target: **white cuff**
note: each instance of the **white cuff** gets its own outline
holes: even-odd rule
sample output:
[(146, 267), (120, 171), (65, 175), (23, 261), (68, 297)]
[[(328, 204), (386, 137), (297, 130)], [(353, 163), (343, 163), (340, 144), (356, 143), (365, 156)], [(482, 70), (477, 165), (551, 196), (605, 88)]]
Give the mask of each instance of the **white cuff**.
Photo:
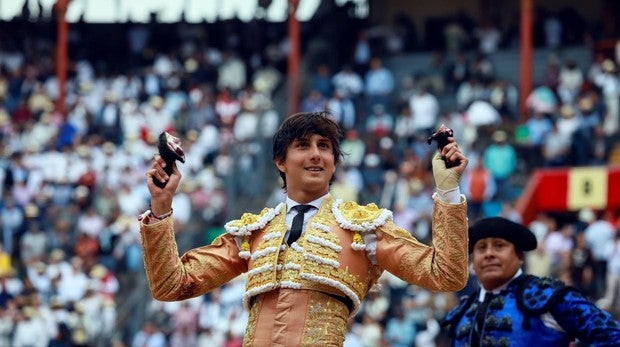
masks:
[(461, 196), (460, 189), (458, 186), (454, 188), (446, 191), (438, 189), (437, 187), (436, 192), (436, 196), (442, 201), (446, 203), (453, 204), (457, 204), (461, 203)]

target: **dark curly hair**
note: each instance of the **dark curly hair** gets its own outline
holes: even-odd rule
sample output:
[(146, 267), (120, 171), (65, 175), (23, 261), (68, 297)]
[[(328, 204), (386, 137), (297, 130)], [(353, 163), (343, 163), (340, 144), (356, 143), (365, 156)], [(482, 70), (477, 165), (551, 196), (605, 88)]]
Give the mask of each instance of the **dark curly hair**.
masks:
[[(302, 112), (291, 115), (284, 120), (275, 134), (273, 138), (272, 158), (274, 162), (286, 159), (287, 147), (296, 140), (301, 139), (305, 139), (315, 134), (322, 136), (330, 140), (332, 145), (335, 165), (339, 164), (343, 154), (340, 147), (340, 142), (343, 137), (342, 130), (334, 119), (333, 115), (327, 111), (319, 112)], [(278, 170), (283, 182), (283, 188), (286, 189), (286, 179), (284, 173)], [(332, 183), (335, 177), (331, 177), (330, 184)]]

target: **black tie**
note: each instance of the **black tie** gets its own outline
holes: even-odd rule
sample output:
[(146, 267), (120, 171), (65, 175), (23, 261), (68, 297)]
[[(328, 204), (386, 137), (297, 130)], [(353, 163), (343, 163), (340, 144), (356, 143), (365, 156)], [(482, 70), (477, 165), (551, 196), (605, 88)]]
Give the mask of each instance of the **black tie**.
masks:
[(304, 215), (309, 209), (313, 207), (312, 205), (298, 205), (293, 207), (297, 212), (293, 219), (291, 228), (288, 240), (289, 245), (296, 241), (300, 237), (302, 230), (304, 219)]
[(477, 311), (475, 318), (475, 323), (474, 332), (471, 343), (471, 346), (474, 347), (480, 346), (482, 335), (481, 337), (482, 330), (484, 326), (484, 321), (486, 317), (489, 305), (492, 300), (496, 295), (490, 292), (486, 292), (484, 299)]

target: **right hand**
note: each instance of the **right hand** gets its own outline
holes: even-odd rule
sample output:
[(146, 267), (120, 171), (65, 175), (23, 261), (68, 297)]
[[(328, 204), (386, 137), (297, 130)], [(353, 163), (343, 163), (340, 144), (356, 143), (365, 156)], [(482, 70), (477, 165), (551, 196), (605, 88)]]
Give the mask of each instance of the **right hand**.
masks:
[[(180, 172), (177, 167), (176, 162), (173, 162), (172, 173), (169, 177), (164, 170), (166, 164), (162, 157), (156, 154), (151, 169), (147, 171), (146, 175), (147, 179), (147, 186), (151, 195), (151, 211), (156, 215), (161, 215), (170, 211), (172, 204), (172, 200), (182, 177)], [(154, 184), (152, 180), (158, 180), (166, 183), (165, 187), (161, 188)]]

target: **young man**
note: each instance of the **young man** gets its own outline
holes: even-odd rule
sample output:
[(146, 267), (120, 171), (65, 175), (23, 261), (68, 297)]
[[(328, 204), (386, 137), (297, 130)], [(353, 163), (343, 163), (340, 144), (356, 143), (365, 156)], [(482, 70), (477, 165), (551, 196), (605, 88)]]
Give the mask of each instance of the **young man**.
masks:
[[(162, 301), (181, 300), (201, 295), (244, 273), (248, 275), (244, 303), (249, 310), (249, 321), (244, 339), (244, 346), (342, 346), (346, 331), (347, 320), (355, 315), (362, 300), (385, 269), (408, 282), (439, 291), (454, 291), (463, 288), (468, 277), (466, 204), (458, 189), (459, 179), (468, 162), (452, 137), (433, 161), (433, 170), (438, 189), (434, 201), (433, 232), (433, 246), (429, 247), (415, 240), (410, 233), (394, 224), (391, 211), (370, 204), (365, 206), (337, 200), (330, 195), (329, 188), (342, 154), (340, 147), (341, 131), (328, 112), (313, 112), (292, 115), (283, 122), (274, 137), (273, 160), (283, 180), (287, 198), (275, 208), (267, 208), (258, 214), (247, 213), (225, 225), (226, 233), (207, 246), (198, 247), (179, 257), (175, 241), (171, 208), (172, 198), (181, 178), (175, 164), (171, 176), (165, 173), (162, 159), (158, 156), (146, 176), (151, 198), (151, 209), (141, 217), (141, 231), (146, 271), (153, 296)], [(444, 159), (459, 164), (447, 170)], [(154, 179), (167, 183), (163, 189), (154, 184)], [(299, 205), (305, 205), (298, 213)]]
[(620, 324), (613, 317), (590, 302), (575, 289), (564, 285), (561, 281), (547, 277), (543, 278), (523, 274), (522, 267), (524, 259), (524, 252), (536, 249), (537, 241), (533, 233), (522, 225), (501, 217), (492, 217), (479, 220), (470, 227), (469, 238), (469, 250), (472, 254), (473, 268), (480, 284), (480, 290), (472, 296), (462, 298), (460, 305), (449, 312), (442, 324), (449, 327), (454, 346), (528, 346), (543, 346), (550, 347), (569, 346), (570, 341), (577, 339), (592, 346), (617, 346), (620, 342)]

